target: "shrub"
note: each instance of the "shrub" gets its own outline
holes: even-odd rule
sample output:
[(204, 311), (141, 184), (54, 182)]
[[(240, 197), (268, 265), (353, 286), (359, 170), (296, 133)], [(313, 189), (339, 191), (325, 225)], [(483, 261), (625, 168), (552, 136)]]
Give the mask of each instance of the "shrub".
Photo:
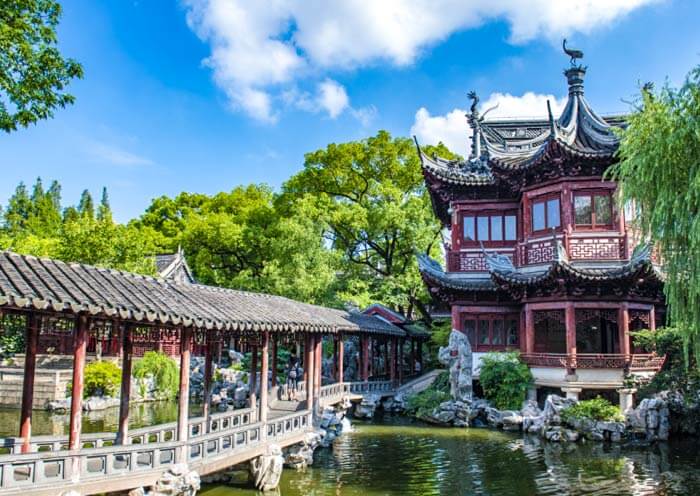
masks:
[(695, 359), (694, 354), (686, 352), (685, 347), (684, 332), (675, 327), (664, 327), (654, 331), (644, 330), (632, 333), (635, 344), (640, 346), (647, 352), (655, 351), (658, 355), (665, 355), (666, 359), (662, 368), (650, 381), (644, 381), (634, 378), (631, 385), (638, 388), (638, 398), (642, 399), (652, 397), (659, 392), (668, 390), (681, 392), (686, 402), (691, 402), (700, 395), (700, 370)]
[(97, 361), (89, 363), (85, 366), (84, 375), (84, 397), (95, 396), (117, 397), (121, 382), (121, 369), (114, 362), (108, 361)]
[(529, 388), (533, 382), (533, 377), (527, 365), (522, 362), (517, 352), (509, 352), (507, 353), (488, 353), (482, 357), (480, 372), (480, 382), (486, 398), (493, 403), (497, 409), (520, 409), (526, 397)]
[(569, 422), (573, 420), (582, 420), (586, 419), (600, 421), (623, 421), (624, 417), (621, 412), (620, 408), (612, 404), (604, 398), (598, 397), (594, 399), (581, 401), (574, 405), (564, 408), (561, 412), (561, 417), (564, 422)]
[(406, 412), (411, 415), (418, 417), (422, 417), (431, 413), (441, 403), (450, 399), (449, 388), (449, 372), (443, 372), (438, 376), (430, 387), (423, 391), (412, 395), (407, 398), (406, 405)]
[(156, 388), (159, 397), (166, 398), (172, 398), (177, 394), (179, 382), (178, 366), (176, 362), (165, 354), (161, 352), (153, 351), (147, 351), (144, 356), (135, 363), (133, 373), (135, 378), (142, 379), (150, 375), (154, 378)]

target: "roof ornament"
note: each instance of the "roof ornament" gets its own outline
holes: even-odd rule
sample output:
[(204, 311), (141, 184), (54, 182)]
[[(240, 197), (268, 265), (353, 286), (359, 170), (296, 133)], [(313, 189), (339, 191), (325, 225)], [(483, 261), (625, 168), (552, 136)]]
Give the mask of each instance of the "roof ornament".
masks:
[(547, 104), (548, 118), (550, 130), (552, 134), (552, 135), (556, 135), (556, 128), (555, 121), (551, 107), (551, 103), (549, 99), (547, 99)]
[(471, 154), (469, 158), (472, 160), (478, 160), (481, 156), (481, 127), (480, 125), (484, 120), (487, 114), (498, 107), (498, 104), (488, 109), (481, 116), (477, 108), (480, 100), (476, 92), (473, 90), (467, 93), (467, 97), (473, 101), (470, 107), (470, 113), (466, 115), (468, 123), (473, 130), (472, 137)]
[(562, 44), (564, 52), (571, 57), (571, 63), (572, 67), (576, 67), (576, 60), (584, 57), (583, 51), (577, 49), (567, 48), (566, 44), (568, 40), (564, 39)]

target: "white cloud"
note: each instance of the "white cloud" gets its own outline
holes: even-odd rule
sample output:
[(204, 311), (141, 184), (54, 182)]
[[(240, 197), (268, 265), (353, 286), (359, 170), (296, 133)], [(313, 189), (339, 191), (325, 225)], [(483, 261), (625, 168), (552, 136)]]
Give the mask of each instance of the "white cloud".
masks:
[(327, 79), (318, 85), (318, 104), (326, 111), (327, 111), (330, 118), (334, 119), (349, 107), (349, 99), (345, 88), (337, 82), (330, 79)]
[[(416, 136), (420, 143), (434, 145), (440, 142), (444, 143), (448, 148), (464, 156), (468, 156), (470, 147), (471, 130), (468, 125), (465, 115), (468, 111), (464, 109), (456, 108), (444, 115), (432, 115), (425, 107), (421, 107), (415, 115), (414, 123), (411, 128), (411, 134)], [(552, 95), (545, 95), (528, 92), (521, 96), (499, 93), (492, 93), (487, 100), (480, 105), (480, 112), (495, 107), (488, 115), (487, 119), (513, 117), (529, 117), (542, 118), (547, 116), (546, 103), (549, 99), (555, 117), (559, 115), (566, 102), (566, 98), (558, 99)]]
[(98, 141), (88, 141), (85, 146), (85, 150), (94, 160), (111, 165), (127, 167), (144, 166), (152, 165), (155, 163), (150, 159), (128, 151), (118, 146)]
[(281, 96), (282, 101), (287, 105), (302, 110), (313, 113), (325, 112), (330, 119), (335, 119), (345, 111), (347, 111), (364, 126), (367, 127), (376, 115), (377, 111), (374, 106), (355, 108), (350, 105), (350, 101), (345, 87), (330, 78), (326, 78), (316, 86), (316, 91), (313, 95), (308, 92), (304, 92), (295, 87), (283, 92)]
[[(188, 26), (203, 40), (211, 45), (211, 55), (203, 62), (213, 69), (215, 83), (223, 89), (234, 107), (241, 109), (260, 121), (274, 122), (277, 117), (273, 101), (297, 81), (306, 78), (323, 78), (327, 70), (342, 70), (380, 63), (402, 66), (413, 63), (423, 50), (446, 39), (455, 32), (478, 27), (492, 20), (505, 20), (510, 26), (512, 43), (521, 43), (540, 36), (554, 41), (575, 32), (586, 33), (611, 23), (638, 7), (662, 0), (340, 0), (277, 0), (263, 1), (229, 0), (182, 0), (186, 6)], [(336, 109), (341, 102), (337, 95), (330, 108)], [(350, 108), (349, 101), (339, 112)]]

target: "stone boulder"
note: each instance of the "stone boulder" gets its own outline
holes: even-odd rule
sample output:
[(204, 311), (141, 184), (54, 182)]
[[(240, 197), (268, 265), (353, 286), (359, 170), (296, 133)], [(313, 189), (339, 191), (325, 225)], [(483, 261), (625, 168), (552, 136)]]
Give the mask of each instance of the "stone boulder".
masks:
[(369, 419), (373, 418), (376, 410), (380, 403), (381, 399), (381, 395), (372, 394), (364, 395), (362, 401), (356, 405), (353, 414), (356, 418), (365, 419)]
[(283, 451), (284, 457), (284, 462), (285, 466), (299, 470), (302, 470), (313, 464), (313, 460), (314, 450), (320, 445), (325, 433), (315, 432), (307, 433), (303, 442), (290, 446)]
[(265, 492), (273, 490), (278, 487), (284, 464), (284, 459), (281, 448), (275, 444), (271, 444), (267, 448), (265, 453), (255, 458), (249, 462), (249, 476), (251, 481), (257, 490)]
[(664, 399), (658, 398), (646, 398), (640, 402), (637, 408), (631, 410), (626, 413), (626, 423), (629, 430), (635, 435), (642, 436), (648, 441), (663, 440), (667, 440), (670, 432), (670, 414), (668, 404)]

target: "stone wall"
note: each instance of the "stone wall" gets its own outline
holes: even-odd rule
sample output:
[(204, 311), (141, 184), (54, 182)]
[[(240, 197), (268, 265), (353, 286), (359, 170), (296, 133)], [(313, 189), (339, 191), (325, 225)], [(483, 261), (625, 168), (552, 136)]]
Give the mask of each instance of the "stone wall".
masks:
[[(65, 399), (68, 384), (72, 378), (72, 371), (63, 369), (56, 370), (48, 369), (37, 369), (35, 375), (33, 402), (33, 409), (44, 409), (47, 403)], [(24, 369), (12, 367), (0, 367), (0, 407), (14, 407), (18, 408), (21, 406), (24, 374)]]

